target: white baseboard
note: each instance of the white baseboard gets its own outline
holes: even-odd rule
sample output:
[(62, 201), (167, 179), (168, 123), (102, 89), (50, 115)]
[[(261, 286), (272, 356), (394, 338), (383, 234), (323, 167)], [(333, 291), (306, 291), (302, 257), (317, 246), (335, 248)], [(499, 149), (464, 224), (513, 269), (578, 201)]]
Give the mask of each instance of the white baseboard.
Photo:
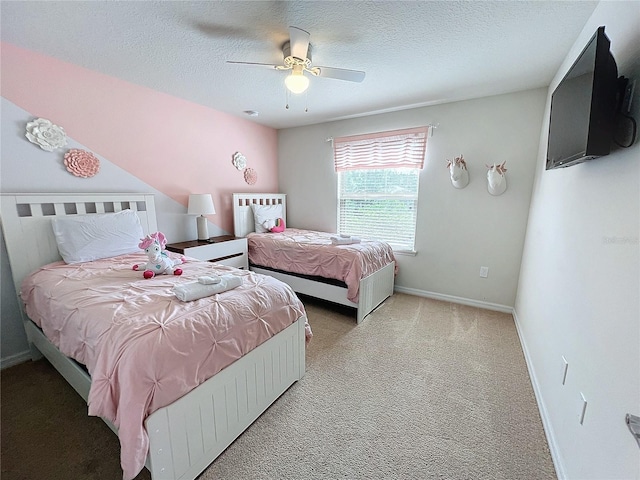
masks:
[(0, 359), (0, 369), (3, 369), (31, 360), (31, 352), (28, 350), (6, 357)]
[(544, 431), (546, 436), (555, 470), (559, 479), (565, 479), (566, 477), (558, 447), (553, 430), (536, 375), (532, 360), (529, 353), (526, 342), (523, 335), (517, 313), (515, 307), (512, 312), (518, 336), (521, 344), (532, 385), (541, 417)]
[(460, 304), (496, 311), (507, 313), (513, 313), (513, 307), (505, 305), (471, 299), (421, 290), (398, 286), (396, 285), (393, 290), (400, 293), (405, 293), (418, 296)]

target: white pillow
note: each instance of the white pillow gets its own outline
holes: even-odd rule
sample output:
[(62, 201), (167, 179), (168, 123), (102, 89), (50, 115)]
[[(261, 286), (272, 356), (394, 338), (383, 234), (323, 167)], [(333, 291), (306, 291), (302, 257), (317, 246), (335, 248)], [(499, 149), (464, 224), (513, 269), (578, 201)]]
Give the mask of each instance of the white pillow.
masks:
[(88, 215), (68, 216), (52, 219), (52, 224), (59, 252), (65, 262), (69, 264), (84, 262), (130, 253), (140, 252), (138, 245), (144, 236), (138, 215), (132, 210), (127, 209), (120, 212), (112, 213)]
[(256, 233), (266, 233), (269, 231), (262, 224), (268, 220), (275, 220), (279, 218), (284, 218), (282, 204), (270, 205), (263, 205), (251, 204), (254, 216), (255, 230)]

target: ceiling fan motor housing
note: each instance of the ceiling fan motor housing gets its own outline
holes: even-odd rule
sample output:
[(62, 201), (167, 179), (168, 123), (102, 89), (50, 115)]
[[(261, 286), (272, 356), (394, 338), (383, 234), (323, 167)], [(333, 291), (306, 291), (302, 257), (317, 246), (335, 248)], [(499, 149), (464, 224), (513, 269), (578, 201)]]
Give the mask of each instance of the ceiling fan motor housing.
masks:
[(295, 65), (301, 65), (306, 68), (310, 68), (312, 61), (312, 47), (310, 43), (308, 46), (307, 53), (305, 59), (300, 59), (291, 55), (291, 48), (290, 43), (291, 42), (287, 41), (282, 48), (284, 59), (284, 63), (287, 67), (291, 68)]

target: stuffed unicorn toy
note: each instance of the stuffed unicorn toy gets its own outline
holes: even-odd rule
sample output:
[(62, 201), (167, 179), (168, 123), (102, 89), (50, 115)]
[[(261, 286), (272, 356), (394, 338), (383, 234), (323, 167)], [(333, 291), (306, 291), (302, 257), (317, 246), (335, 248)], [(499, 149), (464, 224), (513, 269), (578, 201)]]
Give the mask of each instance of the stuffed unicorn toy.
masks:
[(175, 266), (183, 263), (183, 259), (171, 259), (164, 251), (166, 244), (166, 237), (160, 232), (155, 232), (142, 239), (138, 246), (144, 250), (149, 260), (146, 264), (137, 264), (133, 266), (133, 271), (143, 271), (143, 275), (145, 279), (153, 278), (155, 275), (166, 274), (180, 275), (184, 272), (179, 268), (175, 268)]
[(263, 222), (262, 226), (267, 230), (273, 233), (280, 233), (284, 231), (286, 227), (283, 218), (278, 218), (276, 219), (270, 219)]

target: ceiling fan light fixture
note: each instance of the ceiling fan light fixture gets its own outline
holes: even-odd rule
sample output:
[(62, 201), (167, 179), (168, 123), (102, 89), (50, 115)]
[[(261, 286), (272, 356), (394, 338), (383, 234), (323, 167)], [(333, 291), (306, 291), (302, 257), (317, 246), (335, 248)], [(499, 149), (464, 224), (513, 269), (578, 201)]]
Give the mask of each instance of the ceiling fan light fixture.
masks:
[(312, 66), (312, 48), (309, 32), (294, 26), (289, 26), (289, 39), (281, 47), (283, 58), (282, 64), (275, 64), (248, 62), (227, 61), (227, 63), (264, 67), (281, 71), (291, 71), (285, 80), (286, 93), (301, 94), (307, 91), (310, 82), (309, 75), (353, 82), (363, 82), (366, 72), (333, 67)]
[(292, 73), (285, 78), (285, 85), (292, 93), (297, 94), (304, 93), (302, 92), (306, 91), (309, 85), (309, 80), (304, 74), (302, 66), (297, 65), (293, 67)]

